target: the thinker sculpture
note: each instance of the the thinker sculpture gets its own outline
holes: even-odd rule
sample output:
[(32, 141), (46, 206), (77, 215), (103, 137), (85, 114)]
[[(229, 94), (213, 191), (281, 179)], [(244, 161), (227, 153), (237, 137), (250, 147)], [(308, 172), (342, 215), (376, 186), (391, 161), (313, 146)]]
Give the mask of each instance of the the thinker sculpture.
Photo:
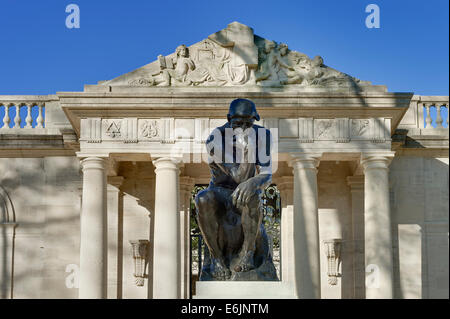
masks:
[(195, 199), (198, 223), (209, 252), (206, 252), (205, 261), (201, 273), (200, 280), (278, 280), (269, 247), (267, 235), (262, 223), (263, 211), (261, 195), (264, 189), (271, 183), (272, 173), (271, 147), (272, 143), (270, 131), (261, 126), (254, 125), (255, 120), (260, 120), (253, 101), (242, 99), (237, 99), (231, 102), (227, 116), (228, 122), (222, 126), (215, 129), (208, 138), (206, 144), (209, 157), (211, 176), (209, 187), (198, 193)]

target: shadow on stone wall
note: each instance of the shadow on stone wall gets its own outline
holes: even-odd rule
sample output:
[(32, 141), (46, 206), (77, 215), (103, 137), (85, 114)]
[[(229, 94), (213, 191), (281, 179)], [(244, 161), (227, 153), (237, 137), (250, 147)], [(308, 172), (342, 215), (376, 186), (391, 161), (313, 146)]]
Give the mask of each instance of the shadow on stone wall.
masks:
[(395, 159), (391, 165), (390, 185), (391, 189), (391, 206), (393, 219), (392, 224), (394, 256), (395, 298), (448, 298), (449, 280), (448, 211), (449, 196), (448, 189), (448, 163), (434, 158), (411, 156), (400, 156)]
[(0, 159), (0, 184), (9, 194), (15, 210), (17, 226), (15, 231), (13, 260), (4, 254), (6, 249), (2, 248), (2, 260), (10, 262), (12, 266), (11, 271), (13, 283), (13, 298), (76, 298), (77, 294), (71, 291), (66, 290), (65, 281), (67, 274), (64, 270), (68, 264), (78, 264), (79, 240), (79, 207), (73, 197), (78, 198), (78, 188), (81, 183), (81, 177), (78, 170), (78, 160), (72, 167), (63, 160), (64, 165), (54, 165), (46, 166), (46, 159), (23, 158), (19, 159)]

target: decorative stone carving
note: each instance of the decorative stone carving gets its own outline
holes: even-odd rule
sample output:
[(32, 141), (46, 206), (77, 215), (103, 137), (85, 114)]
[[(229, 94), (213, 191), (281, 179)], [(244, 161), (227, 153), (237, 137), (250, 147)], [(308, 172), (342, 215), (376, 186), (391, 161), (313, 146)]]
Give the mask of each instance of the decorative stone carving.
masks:
[(325, 65), (322, 57), (318, 56), (311, 59), (306, 54), (290, 50), (286, 44), (268, 40), (255, 35), (250, 27), (234, 21), (224, 29), (212, 34), (205, 39), (189, 47), (183, 44), (178, 46), (173, 54), (166, 56), (159, 55), (156, 61), (128, 74), (104, 83), (106, 85), (123, 85), (123, 81), (130, 86), (219, 86), (256, 85), (274, 87), (289, 85), (296, 85), (306, 87), (349, 87), (370, 85), (369, 82), (362, 81)]
[(278, 50), (275, 41), (263, 41), (263, 46), (259, 48), (259, 56), (258, 56), (260, 64), (257, 72), (256, 73), (256, 81), (259, 82), (266, 81), (264, 83), (270, 86), (283, 84), (300, 83), (302, 82), (294, 80), (290, 81), (287, 80), (287, 71), (294, 71), (293, 67), (289, 66), (283, 58), (281, 51), (285, 55), (287, 47), (285, 44), (281, 44)]
[(327, 267), (328, 283), (331, 285), (337, 285), (337, 278), (340, 276), (339, 271), (339, 266), (341, 261), (340, 259), (341, 243), (341, 239), (330, 239), (323, 241), (325, 247), (325, 252), (327, 259)]
[(130, 244), (132, 245), (133, 258), (134, 262), (134, 273), (135, 281), (136, 285), (140, 287), (144, 286), (144, 280), (146, 277), (145, 271), (148, 263), (147, 255), (149, 242), (148, 240), (130, 240)]
[(254, 71), (258, 65), (258, 49), (254, 42), (254, 36), (253, 29), (247, 26), (237, 22), (230, 23), (226, 29), (217, 32), (209, 36), (208, 39), (215, 43), (221, 50), (221, 56), (219, 66), (221, 66), (227, 80), (227, 84), (232, 85), (255, 84)]
[(153, 78), (137, 78), (139, 79), (134, 79), (129, 81), (128, 84), (131, 86), (152, 86), (156, 83), (153, 82), (155, 82)]
[(334, 119), (318, 119), (314, 121), (314, 123), (315, 139), (320, 140), (330, 140), (334, 139)]
[(265, 86), (276, 86), (293, 84), (297, 84), (303, 86), (350, 86), (358, 84), (363, 84), (360, 80), (343, 73), (324, 65), (322, 57), (318, 56), (311, 59), (305, 54), (295, 51), (290, 51), (287, 45), (283, 43), (278, 44), (275, 42), (259, 38), (258, 44), (259, 66), (256, 75), (256, 81)]
[(250, 67), (256, 68), (257, 64), (257, 49), (253, 41), (253, 29), (236, 22), (231, 24), (225, 29), (211, 35), (206, 39), (195, 45), (189, 48), (183, 44), (177, 47), (175, 54), (166, 57), (158, 55), (159, 70), (148, 77), (129, 80), (128, 84), (134, 86), (212, 86), (235, 85), (242, 85), (247, 83), (251, 77)]
[(369, 127), (370, 121), (367, 119), (352, 119), (351, 122), (351, 136), (355, 137), (364, 136), (369, 133)]
[(173, 85), (174, 86), (178, 86), (189, 85), (193, 83), (188, 77), (189, 72), (195, 69), (195, 65), (193, 61), (189, 56), (189, 51), (187, 47), (183, 44), (176, 48), (175, 53), (177, 55), (173, 58), (166, 58), (162, 56), (158, 56), (158, 60), (160, 65), (160, 77), (154, 77), (153, 80), (156, 85), (167, 86)]
[(142, 125), (140, 128), (140, 132), (141, 136), (150, 139), (159, 137), (160, 134), (158, 126), (157, 120), (144, 120), (142, 121)]
[(105, 121), (106, 127), (105, 134), (110, 137), (115, 138), (121, 137), (121, 121), (107, 120)]

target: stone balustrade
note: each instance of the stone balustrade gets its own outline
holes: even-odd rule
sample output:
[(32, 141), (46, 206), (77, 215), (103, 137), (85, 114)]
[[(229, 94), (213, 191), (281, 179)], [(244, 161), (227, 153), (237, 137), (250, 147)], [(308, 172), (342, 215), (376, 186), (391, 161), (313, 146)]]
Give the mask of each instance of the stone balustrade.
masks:
[(0, 157), (20, 157), (41, 156), (51, 154), (57, 155), (72, 154), (74, 149), (76, 150), (78, 146), (78, 139), (60, 105), (57, 95), (0, 95)]
[(397, 129), (405, 129), (409, 132), (408, 135), (416, 135), (414, 136), (423, 135), (448, 135), (448, 127), (449, 115), (448, 117), (449, 100), (449, 96), (427, 96), (415, 95), (411, 100), (409, 109), (408, 110), (403, 117)]
[(448, 96), (446, 97), (439, 97), (425, 96), (418, 102), (418, 106), (423, 108), (422, 113), (423, 111), (424, 128), (428, 129), (439, 128), (448, 128), (448, 123), (449, 119), (448, 114), (449, 100)]
[(411, 150), (420, 148), (424, 148), (435, 151), (442, 155), (448, 154), (448, 141), (449, 131), (448, 120), (449, 96), (428, 96), (414, 95), (407, 110), (397, 128), (393, 137), (393, 144), (395, 148), (399, 147)]
[(60, 134), (59, 131), (55, 131), (56, 128), (71, 128), (70, 124), (60, 106), (59, 100), (56, 95), (0, 95), (0, 135), (39, 135)]
[(25, 101), (4, 102), (0, 100), (0, 129), (19, 129), (45, 128), (45, 101)]

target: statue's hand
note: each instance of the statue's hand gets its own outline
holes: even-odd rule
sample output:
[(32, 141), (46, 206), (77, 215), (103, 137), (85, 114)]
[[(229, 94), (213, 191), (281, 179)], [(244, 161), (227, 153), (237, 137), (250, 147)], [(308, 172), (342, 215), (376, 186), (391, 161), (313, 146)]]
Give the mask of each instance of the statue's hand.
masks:
[(249, 201), (252, 195), (256, 192), (257, 188), (257, 185), (250, 179), (246, 181), (239, 184), (232, 194), (231, 196), (233, 204), (237, 207), (242, 207), (246, 205)]

